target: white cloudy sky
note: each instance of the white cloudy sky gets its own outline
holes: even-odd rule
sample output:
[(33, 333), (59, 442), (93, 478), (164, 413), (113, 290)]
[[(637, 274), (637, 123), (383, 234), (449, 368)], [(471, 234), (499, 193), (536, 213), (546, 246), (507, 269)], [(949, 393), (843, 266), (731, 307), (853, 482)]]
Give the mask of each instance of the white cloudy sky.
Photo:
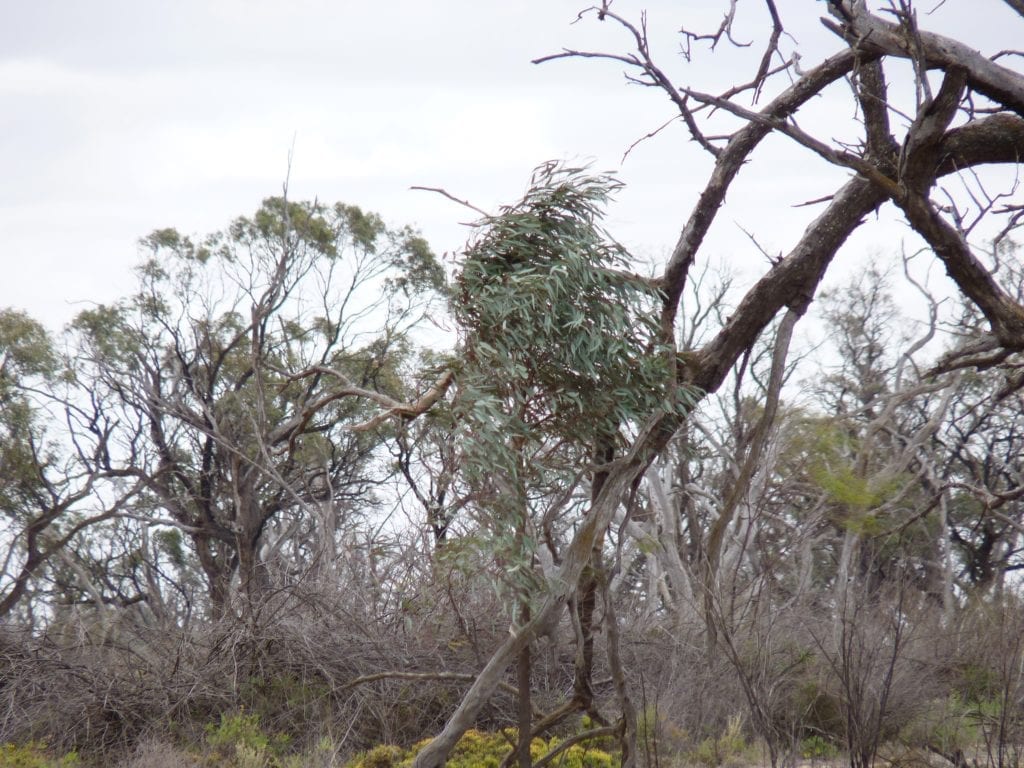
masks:
[[(165, 225), (196, 234), (219, 228), (281, 189), (292, 145), (291, 197), (355, 203), (381, 213), (390, 223), (417, 225), (440, 252), (459, 248), (467, 213), (436, 195), (409, 190), (412, 185), (443, 187), (488, 209), (521, 193), (532, 166), (550, 158), (590, 161), (599, 169), (616, 169), (628, 185), (608, 222), (614, 233), (638, 252), (655, 259), (670, 249), (709, 167), (677, 124), (621, 159), (627, 147), (673, 114), (661, 93), (625, 85), (618, 64), (575, 60), (533, 66), (529, 59), (570, 47), (625, 52), (629, 41), (613, 25), (592, 20), (571, 24), (584, 3), (573, 0), (173, 0), (6, 0), (0, 38), (0, 256), (4, 267), (0, 306), (19, 306), (57, 327), (90, 301), (108, 301), (131, 289), (136, 238)], [(829, 193), (843, 174), (775, 139), (754, 159), (716, 229), (707, 254), (752, 269), (763, 263), (739, 228), (752, 229), (770, 249), (786, 250), (814, 212), (791, 205)], [(692, 0), (619, 0), (614, 8), (630, 17), (646, 6), (656, 55), (674, 75), (704, 90), (715, 90), (750, 75), (753, 51), (730, 58), (704, 55), (687, 68), (675, 52), (679, 25), (705, 30), (716, 24), (726, 3)], [(1019, 46), (1024, 25), (997, 0), (934, 0), (920, 4), (923, 26), (959, 35), (986, 53)], [(824, 4), (810, 0), (780, 0), (780, 9), (805, 65), (840, 47), (818, 23)], [(807, 119), (837, 137), (853, 131), (852, 115), (841, 98), (813, 106)], [(849, 246), (854, 254), (897, 246), (899, 231), (883, 221)], [(737, 36), (754, 37), (764, 20), (758, 3), (742, 2)]]

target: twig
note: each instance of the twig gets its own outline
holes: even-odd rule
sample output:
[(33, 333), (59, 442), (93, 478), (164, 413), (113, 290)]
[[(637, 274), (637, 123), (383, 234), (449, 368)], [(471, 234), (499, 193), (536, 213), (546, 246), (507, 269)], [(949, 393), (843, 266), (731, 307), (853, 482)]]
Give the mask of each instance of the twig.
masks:
[(486, 218), (493, 218), (493, 215), (474, 205), (466, 200), (461, 199), (454, 196), (442, 188), (414, 185), (409, 188), (412, 190), (433, 192), (441, 195), (480, 214)]

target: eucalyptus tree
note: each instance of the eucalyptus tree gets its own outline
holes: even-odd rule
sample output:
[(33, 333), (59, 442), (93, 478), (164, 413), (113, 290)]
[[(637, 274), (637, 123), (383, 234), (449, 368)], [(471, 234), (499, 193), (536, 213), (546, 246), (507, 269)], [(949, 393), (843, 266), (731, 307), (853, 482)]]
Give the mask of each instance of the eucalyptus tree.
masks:
[[(656, 60), (645, 15), (633, 21), (606, 1), (582, 15), (621, 29), (629, 47), (624, 51), (569, 50), (541, 59), (604, 58), (626, 67), (628, 79), (666, 96), (667, 119), (680, 121), (701, 161), (711, 168), (660, 274), (653, 279), (656, 295), (646, 326), (658, 328), (650, 346), (632, 349), (636, 356), (663, 360), (665, 375), (646, 402), (632, 392), (626, 402), (645, 403), (606, 471), (537, 606), (492, 656), (441, 733), (416, 757), (417, 768), (438, 768), (494, 690), (507, 664), (559, 615), (593, 560), (594, 548), (622, 503), (684, 423), (690, 405), (680, 392), (716, 392), (734, 366), (774, 321), (789, 327), (807, 310), (841, 246), (879, 208), (891, 205), (925, 243), (962, 295), (977, 307), (986, 328), (976, 342), (947, 359), (947, 369), (1005, 364), (1024, 350), (1024, 308), (986, 264), (986, 256), (972, 246), (966, 221), (1003, 217), (996, 230), (1020, 224), (1019, 191), (968, 199), (943, 188), (943, 179), (989, 164), (1018, 164), (1024, 153), (1024, 76), (996, 51), (988, 59), (968, 44), (928, 31), (910, 2), (884, 3), (880, 13), (861, 0), (829, 0), (823, 34), (834, 43), (835, 54), (816, 62), (799, 60), (788, 51), (783, 17), (773, 0), (767, 0), (762, 52), (749, 78), (718, 94), (689, 80), (718, 70), (714, 63), (669, 75), (669, 63)], [(676, 350), (676, 333), (682, 295), (727, 195), (746, 178), (742, 172), (772, 134), (793, 143), (808, 160), (846, 173), (831, 194), (812, 203), (820, 208), (795, 243), (748, 285), (722, 329), (694, 350)], [(804, 107), (821, 96), (845, 101), (847, 113), (856, 114), (858, 136), (834, 139), (832, 130), (816, 135), (812, 120), (797, 122)], [(720, 28), (705, 34), (683, 27), (682, 52), (693, 64), (699, 61), (701, 41), (710, 41), (714, 56), (739, 37), (732, 32), (738, 11), (732, 2)], [(1020, 23), (1020, 3), (1006, 3), (1005, 23)], [(890, 97), (889, 79), (896, 78), (909, 98)], [(571, 344), (572, 329), (565, 330), (561, 345)]]
[[(45, 621), (54, 606), (46, 604), (50, 587), (43, 584), (43, 575), (57, 560), (73, 558), (86, 529), (111, 517), (133, 494), (129, 487), (117, 500), (97, 494), (98, 487), (110, 476), (106, 458), (112, 425), (95, 397), (78, 397), (54, 340), (42, 325), (23, 312), (7, 308), (0, 311), (0, 539), (4, 543), (3, 564), (0, 568), (0, 618), (21, 607), (30, 627), (37, 611)], [(37, 591), (45, 596), (38, 606), (25, 598)]]
[(443, 281), (443, 272), (425, 242), (412, 229), (389, 229), (379, 217), (344, 204), (328, 205), (271, 198), (251, 217), (239, 218), (226, 230), (196, 241), (168, 228), (143, 238), (138, 292), (118, 303), (82, 311), (73, 324), (77, 339), (75, 374), (82, 385), (104, 398), (118, 422), (109, 449), (123, 476), (138, 480), (144, 489), (131, 508), (141, 524), (175, 528), (184, 536), (203, 573), (212, 614), (250, 609), (271, 585), (313, 568), (332, 568), (338, 533), (348, 520), (373, 513), (381, 464), (376, 453), (390, 426), (389, 413), (410, 410), (400, 369), (409, 349), (408, 334)]
[[(600, 228), (602, 208), (619, 185), (611, 178), (549, 163), (538, 168), (523, 200), (484, 220), (478, 237), (469, 245), (454, 288), (453, 308), (463, 334), (455, 413), (463, 435), (463, 471), (475, 497), (473, 506), (489, 534), (488, 543), (504, 561), (519, 606), (514, 626), (523, 627), (546, 590), (535, 566), (542, 541), (553, 557), (560, 557), (566, 528), (577, 524), (582, 511), (576, 487), (584, 479), (593, 498), (599, 493), (609, 467), (646, 412), (687, 393), (670, 394), (669, 351), (660, 342), (652, 313), (659, 296), (649, 279), (627, 271), (627, 253)], [(579, 634), (573, 699), (537, 727), (548, 727), (578, 708), (602, 719), (593, 704), (592, 681), (595, 611), (600, 597), (602, 534), (592, 541), (591, 565), (574, 600), (574, 622)], [(529, 689), (529, 643), (520, 648), (520, 696)], [(521, 758), (527, 756), (531, 724), (528, 705), (521, 716)]]
[(39, 416), (32, 410), (32, 403), (24, 388), (31, 385), (30, 378), (54, 373), (58, 363), (49, 336), (41, 326), (23, 313), (7, 309), (0, 313), (0, 453), (0, 512), (3, 516), (4, 539), (8, 544), (2, 573), (4, 579), (0, 615), (8, 614), (25, 590), (30, 576), (44, 558), (38, 538), (59, 516), (59, 509), (47, 509), (44, 472), (45, 458), (41, 456)]

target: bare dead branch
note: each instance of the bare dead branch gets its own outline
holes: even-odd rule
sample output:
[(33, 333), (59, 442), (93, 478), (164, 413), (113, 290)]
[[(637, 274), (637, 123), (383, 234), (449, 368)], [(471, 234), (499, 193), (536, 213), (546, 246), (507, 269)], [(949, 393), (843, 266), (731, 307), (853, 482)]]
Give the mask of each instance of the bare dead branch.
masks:
[(854, 74), (858, 103), (863, 114), (866, 134), (866, 154), (875, 162), (886, 163), (897, 151), (896, 143), (892, 136), (889, 114), (887, 87), (884, 71), (880, 61), (875, 60), (863, 64), (855, 69)]
[(870, 179), (892, 195), (898, 194), (897, 184), (874, 165), (849, 152), (836, 149), (810, 135), (789, 121), (767, 116), (747, 109), (728, 100), (722, 99), (716, 96), (687, 89), (686, 94), (698, 102), (715, 106), (753, 123), (759, 123), (770, 129), (783, 134), (832, 163), (856, 171), (866, 178)]
[(1004, 0), (1008, 6), (1021, 15), (1024, 16), (1024, 0)]
[(913, 192), (896, 201), (915, 230), (921, 234), (944, 264), (947, 272), (964, 294), (976, 304), (990, 324), (994, 335), (1007, 350), (1024, 349), (1024, 309), (1004, 291), (971, 251), (969, 246), (960, 234), (940, 216), (932, 203), (919, 193)]
[(692, 137), (700, 146), (713, 156), (717, 156), (720, 150), (705, 137), (697, 124), (685, 98), (668, 77), (652, 60), (645, 26), (646, 22), (643, 17), (639, 28), (624, 18), (610, 11), (606, 5), (598, 9), (590, 9), (598, 12), (602, 19), (609, 18), (615, 21), (628, 31), (633, 38), (637, 54), (622, 55), (566, 50), (561, 53), (543, 57), (533, 60), (534, 65), (562, 58), (576, 57), (609, 59), (625, 63), (630, 67), (640, 70), (641, 77), (630, 77), (632, 81), (642, 85), (660, 88), (676, 106)]
[(357, 432), (372, 430), (391, 417), (399, 416), (405, 419), (412, 419), (425, 413), (437, 402), (442, 398), (456, 377), (453, 371), (448, 371), (423, 395), (413, 403), (399, 403), (392, 406), (368, 420), (349, 427), (350, 431)]
[[(388, 679), (406, 680), (420, 682), (429, 682), (446, 681), (466, 683), (474, 680), (475, 676), (471, 674), (448, 672), (416, 672), (386, 671), (365, 675), (350, 680), (338, 689), (339, 693), (363, 685)], [(518, 697), (518, 688), (502, 681), (497, 687), (514, 697)]]
[(775, 4), (774, 0), (765, 0), (772, 23), (772, 29), (756, 73), (753, 79), (754, 87), (753, 104), (757, 102), (768, 76), (772, 57), (779, 52), (778, 43), (784, 30), (782, 22)]
[[(663, 276), (664, 306), (661, 319), (662, 331), (666, 338), (672, 338), (674, 321), (685, 285), (687, 274), (732, 182), (748, 156), (772, 128), (762, 122), (752, 122), (732, 136), (716, 161), (715, 168), (688, 219), (673, 250)], [(813, 69), (765, 107), (760, 114), (784, 120), (827, 85), (848, 73), (855, 66), (856, 58), (852, 52), (845, 51), (829, 59)]]
[(962, 68), (967, 72), (967, 86), (1024, 117), (1024, 76), (997, 64), (963, 43), (937, 34), (921, 30), (911, 40), (900, 25), (886, 22), (869, 13), (863, 3), (850, 0), (830, 0), (828, 10), (841, 21), (822, 20), (826, 27), (845, 39), (856, 50), (866, 53), (890, 55), (910, 59), (923, 55), (926, 68)]
[(463, 199), (458, 198), (442, 188), (414, 185), (410, 187), (411, 190), (426, 191), (436, 193), (442, 195), (450, 200), (470, 209), (486, 218), (492, 218), (492, 214), (488, 213), (482, 209)]
[(835, 196), (830, 194), (821, 197), (795, 204), (793, 207), (807, 207), (831, 201)]
[(623, 164), (635, 148), (645, 141), (657, 136), (670, 125), (681, 118), (678, 116), (673, 116), (667, 120), (658, 127), (632, 142), (622, 155), (621, 161)]
[(937, 95), (922, 104), (905, 140), (900, 159), (899, 178), (901, 185), (923, 191), (929, 188), (934, 182), (941, 140), (952, 121), (958, 108), (966, 86), (966, 71), (952, 66), (946, 73)]

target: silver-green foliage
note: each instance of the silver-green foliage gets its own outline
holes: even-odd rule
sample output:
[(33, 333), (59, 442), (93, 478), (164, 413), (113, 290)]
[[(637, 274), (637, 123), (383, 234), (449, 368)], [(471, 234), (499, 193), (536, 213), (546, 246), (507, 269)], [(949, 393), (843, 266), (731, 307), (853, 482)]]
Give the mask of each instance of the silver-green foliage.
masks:
[(454, 313), (464, 333), (465, 362), (460, 372), (456, 416), (463, 429), (464, 469), (488, 520), (492, 543), (517, 568), (528, 562), (531, 545), (526, 517), (542, 503), (543, 488), (552, 489), (559, 481), (552, 475), (579, 476), (589, 464), (595, 447), (616, 444), (624, 430), (640, 422), (658, 408), (675, 407), (678, 400), (668, 365), (672, 353), (661, 341), (657, 321), (661, 298), (651, 281), (629, 273), (629, 254), (600, 227), (603, 208), (621, 184), (609, 176), (551, 163), (540, 166), (524, 199), (482, 222), (478, 237), (467, 250), (452, 300)]
[(621, 425), (636, 421), (667, 401), (670, 385), (666, 364), (668, 352), (660, 343), (656, 309), (661, 299), (650, 281), (627, 272), (628, 254), (600, 228), (603, 207), (621, 184), (607, 175), (591, 175), (582, 170), (549, 163), (536, 170), (530, 189), (519, 203), (486, 220), (480, 236), (467, 251), (454, 302), (456, 316), (465, 330), (467, 365), (460, 379), (464, 393), (479, 411), (479, 400), (491, 400), (516, 423), (512, 435), (555, 437), (584, 444), (615, 433)]

